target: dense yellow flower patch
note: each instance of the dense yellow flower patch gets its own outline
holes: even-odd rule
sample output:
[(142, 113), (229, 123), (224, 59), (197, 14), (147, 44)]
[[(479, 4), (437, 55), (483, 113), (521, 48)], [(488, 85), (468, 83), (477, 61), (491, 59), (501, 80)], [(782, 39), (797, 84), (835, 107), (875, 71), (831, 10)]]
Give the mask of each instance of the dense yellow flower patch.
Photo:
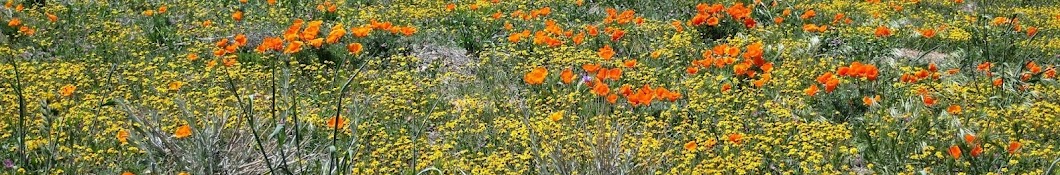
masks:
[(490, 0), (450, 1), (273, 0), (112, 2), (108, 1), (7, 1), (0, 12), (0, 134), (0, 173), (9, 174), (596, 174), (1052, 174), (1060, 156), (1060, 88), (1056, 80), (1060, 43), (1060, 3), (1007, 0), (886, 0), (792, 1), (770, 0), (679, 1)]

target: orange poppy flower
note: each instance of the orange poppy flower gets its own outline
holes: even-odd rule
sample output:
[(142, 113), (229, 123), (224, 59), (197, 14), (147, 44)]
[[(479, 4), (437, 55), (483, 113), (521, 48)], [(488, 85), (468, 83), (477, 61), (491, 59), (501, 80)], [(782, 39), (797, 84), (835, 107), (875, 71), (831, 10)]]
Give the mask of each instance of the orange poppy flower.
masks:
[(346, 48), (347, 48), (350, 53), (356, 55), (362, 52), (363, 48), (363, 45), (359, 43), (352, 43), (348, 44)]
[(51, 13), (46, 13), (46, 15), (49, 21), (52, 22), (57, 22), (58, 18), (57, 16)]
[(448, 3), (450, 4), (447, 4), (445, 10), (447, 11), (451, 11), (455, 10), (456, 6), (456, 5), (452, 3)]
[(129, 136), (129, 134), (127, 130), (121, 129), (121, 131), (120, 129), (116, 135), (116, 137), (120, 143), (124, 144), (127, 143), (127, 139)]
[(936, 102), (934, 98), (929, 95), (925, 94), (923, 95), (922, 96), (921, 94), (923, 103), (927, 106), (933, 106), (935, 103)]
[(601, 80), (605, 80), (608, 79), (612, 80), (616, 80), (620, 79), (622, 74), (622, 70), (618, 68), (613, 68), (611, 69), (603, 69), (597, 72), (597, 78)]
[[(825, 84), (831, 80), (835, 76), (830, 72), (826, 72), (826, 73), (821, 75), (816, 78), (816, 81), (821, 84)], [(843, 70), (842, 68), (839, 70)]]
[(952, 145), (948, 150), (949, 154), (955, 159), (959, 159), (961, 155), (961, 152), (960, 148), (956, 145)]
[(946, 71), (947, 73), (948, 74), (953, 75), (959, 73), (959, 69), (957, 68), (953, 68), (955, 69), (950, 69)]
[(187, 59), (190, 61), (195, 61), (199, 58), (198, 54), (193, 53), (189, 53), (187, 56)]
[(359, 38), (367, 37), (371, 32), (373, 30), (372, 27), (368, 26), (361, 26), (363, 27), (359, 27), (351, 28), (352, 35)]
[(927, 78), (925, 77), (929, 76), (929, 72), (926, 70), (921, 70), (919, 71), (914, 74), (917, 78), (922, 79)]
[(287, 41), (294, 41), (294, 40), (298, 39), (298, 33), (301, 29), (303, 25), (304, 21), (301, 19), (295, 19), (292, 23), (285, 31), (283, 35), (283, 38)]
[(694, 74), (698, 73), (699, 69), (697, 66), (689, 66), (686, 68), (686, 72), (689, 74)]
[(563, 118), (565, 111), (557, 111), (559, 112), (555, 112), (549, 115), (549, 119), (553, 122), (557, 122)]
[(513, 33), (508, 36), (508, 38), (509, 42), (513, 43), (517, 43), (521, 41), (524, 36), (522, 33)]
[(631, 59), (629, 60), (623, 61), (623, 66), (624, 66), (628, 68), (632, 68), (637, 64), (637, 60), (633, 59)]
[(622, 38), (625, 34), (625, 31), (623, 30), (616, 30), (611, 33), (611, 40), (613, 41), (617, 41)]
[(491, 17), (495, 20), (497, 20), (503, 17), (503, 13), (502, 15), (501, 11), (497, 11), (497, 12), (491, 15)]
[(699, 26), (707, 22), (707, 21), (710, 17), (709, 15), (703, 14), (698, 14), (688, 21), (693, 26)]
[(1039, 29), (1036, 27), (1028, 27), (1026, 31), (1027, 36), (1030, 37), (1031, 37), (1035, 36)]
[(992, 85), (996, 87), (1001, 87), (1003, 84), (1003, 80), (1001, 78), (997, 78), (993, 80)]
[(610, 45), (605, 45), (605, 46), (599, 49), (598, 52), (599, 52), (598, 55), (599, 56), (605, 60), (609, 60), (616, 54), (615, 52)]
[(892, 35), (891, 31), (892, 30), (884, 26), (878, 26), (875, 31), (874, 33), (876, 37), (887, 37)]
[(623, 84), (618, 91), (621, 95), (629, 97), (628, 96), (632, 94), (633, 94), (632, 87), (628, 84)]
[(585, 33), (583, 32), (581, 32), (576, 35), (575, 35), (571, 38), (573, 43), (576, 45), (580, 45), (584, 40), (585, 36)]
[(303, 42), (299, 41), (289, 42), (288, 44), (285, 48), (283, 52), (283, 53), (287, 54), (291, 54), (296, 53), (300, 51), (303, 44)]
[(1032, 73), (1036, 74), (1041, 72), (1042, 68), (1035, 63), (1034, 61), (1031, 61), (1027, 63), (1025, 67), (1026, 67), (1027, 71), (1028, 70)]
[(326, 125), (329, 128), (341, 128), (346, 126), (346, 120), (344, 119), (340, 116), (334, 116), (327, 120)]
[(1014, 141), (1010, 141), (1010, 143), (1007, 149), (1007, 150), (1009, 154), (1014, 154), (1018, 151), (1021, 146), (1021, 143), (1017, 141), (1013, 140)]
[(188, 137), (192, 135), (192, 131), (189, 125), (185, 124), (186, 125), (179, 126), (174, 132), (174, 137), (179, 139)]
[(370, 20), (370, 24), (373, 29), (388, 30), (392, 27), (392, 23), (390, 22), (378, 22), (374, 20)]
[(765, 73), (767, 74), (763, 74), (763, 75), (760, 79), (753, 81), (753, 84), (754, 86), (759, 88), (765, 85), (765, 83), (768, 83), (771, 78), (771, 74)]
[(584, 64), (583, 66), (582, 64), (582, 69), (589, 73), (594, 73), (598, 71), (598, 70), (602, 67), (596, 64)]
[(965, 133), (963, 137), (966, 142), (966, 143), (971, 144), (975, 142), (976, 140), (976, 136), (970, 133)]
[(685, 150), (691, 152), (695, 152), (697, 147), (697, 143), (694, 141), (688, 141), (684, 146)]
[(672, 21), (671, 24), (677, 32), (682, 32), (683, 29), (682, 24), (680, 21)]
[(236, 11), (231, 15), (232, 19), (233, 19), (237, 21), (241, 21), (242, 20), (244, 16), (243, 17), (243, 12), (241, 11)]
[(818, 30), (818, 26), (815, 24), (814, 24), (810, 23), (812, 24), (807, 24), (803, 25), (802, 29), (806, 32), (816, 32)]
[(600, 96), (606, 96), (610, 93), (610, 89), (607, 84), (601, 83), (597, 83), (593, 85), (593, 87), (590, 93)]
[(531, 85), (538, 85), (543, 83), (548, 73), (547, 71), (548, 70), (543, 67), (536, 67), (531, 71), (525, 74), (524, 78), (524, 82)]
[(724, 92), (731, 90), (732, 87), (731, 84), (725, 83), (727, 84), (723, 84), (721, 88), (721, 91)]
[(597, 36), (599, 32), (598, 27), (594, 25), (586, 25), (585, 28), (586, 32), (591, 36)]
[(277, 51), (282, 51), (284, 46), (283, 45), (283, 40), (279, 38), (273, 37), (267, 37), (263, 39), (262, 44), (260, 44), (256, 50), (259, 52), (263, 53), (270, 50)]
[(615, 94), (609, 94), (606, 98), (607, 102), (611, 104), (615, 104), (617, 102), (618, 96)]
[(712, 26), (718, 26), (720, 22), (720, 19), (716, 17), (711, 17), (706, 21), (707, 25)]
[(811, 96), (811, 97), (815, 95), (818, 91), (818, 89), (817, 85), (811, 85), (811, 86), (805, 89), (804, 92), (807, 96)]
[(1011, 22), (1008, 18), (1004, 17), (995, 17), (990, 23), (991, 25), (996, 26), (997, 26), (1010, 23)]
[(223, 60), (222, 58), (222, 65), (226, 67), (231, 67), (238, 63), (238, 62), (235, 55), (231, 55), (227, 57), (226, 56)]
[(845, 14), (841, 13), (839, 13), (835, 15), (832, 22), (830, 23), (835, 24), (837, 23), (841, 20), (845, 18), (846, 18)]
[(983, 62), (977, 66), (977, 70), (982, 71), (989, 71), (992, 65), (990, 62)]
[(317, 38), (320, 32), (321, 27), (324, 21), (320, 20), (316, 20), (314, 21), (310, 21), (307, 25), (307, 27), (303, 30), (301, 34), (301, 38), (304, 40), (309, 40)]
[(168, 84), (168, 90), (172, 91), (176, 91), (180, 89), (184, 84), (183, 82), (179, 81), (173, 81)]
[(64, 97), (68, 97), (72, 95), (75, 91), (76, 90), (76, 86), (72, 85), (66, 85), (62, 87), (61, 86), (59, 93), (60, 91), (60, 95)]
[(572, 69), (568, 68), (564, 70), (560, 73), (561, 81), (565, 84), (570, 84), (574, 81), (575, 77), (575, 76)]
[(876, 105), (879, 98), (879, 95), (878, 95), (874, 98), (872, 98), (868, 96), (863, 96), (862, 102), (863, 100), (863, 105), (868, 106), (873, 106), (875, 103)]
[(816, 16), (816, 14), (815, 10), (811, 9), (802, 13), (802, 15), (800, 15), (800, 19), (801, 19), (805, 20)]
[(728, 140), (733, 143), (738, 145), (741, 144), (742, 136), (741, 134), (736, 133), (732, 133), (727, 136)]
[(1051, 67), (1052, 68), (1048, 68), (1043, 74), (1044, 74), (1046, 78), (1054, 78), (1056, 75), (1056, 69)]
[(928, 28), (924, 28), (926, 29), (919, 29), (918, 32), (921, 36), (928, 38), (932, 38), (936, 35), (936, 31), (934, 29)]
[(404, 35), (405, 36), (410, 36), (416, 33), (417, 31), (418, 30), (414, 27), (411, 26), (401, 27), (400, 33)]
[(970, 151), (971, 156), (975, 157), (979, 157), (982, 154), (983, 150), (982, 146), (981, 145), (977, 145)]
[(309, 41), (309, 44), (315, 48), (320, 48), (324, 42), (324, 38), (317, 38)]
[[(951, 105), (947, 108), (947, 112), (952, 115), (957, 115), (961, 113), (961, 107), (958, 105), (957, 105), (953, 104), (955, 105)], [(966, 136), (967, 138), (967, 135)], [(974, 137), (973, 138), (974, 140)]]
[(628, 96), (627, 98), (630, 103), (635, 106), (642, 105), (646, 106), (648, 105), (654, 100), (655, 96), (655, 91), (651, 89), (648, 85), (644, 85), (643, 87), (639, 89), (634, 93)]
[(225, 55), (227, 53), (225, 49), (221, 48), (216, 48), (218, 49), (214, 49), (213, 54), (218, 57)]
[(234, 38), (234, 40), (236, 45), (241, 47), (246, 45), (247, 41), (247, 39), (245, 35), (243, 34), (237, 34)]
[(837, 87), (839, 83), (839, 80), (837, 79), (829, 79), (825, 84), (825, 91), (830, 93), (834, 91)]
[(334, 26), (333, 26), (326, 38), (326, 43), (331, 44), (337, 43), (346, 33), (346, 29), (345, 31), (343, 24), (338, 24)]

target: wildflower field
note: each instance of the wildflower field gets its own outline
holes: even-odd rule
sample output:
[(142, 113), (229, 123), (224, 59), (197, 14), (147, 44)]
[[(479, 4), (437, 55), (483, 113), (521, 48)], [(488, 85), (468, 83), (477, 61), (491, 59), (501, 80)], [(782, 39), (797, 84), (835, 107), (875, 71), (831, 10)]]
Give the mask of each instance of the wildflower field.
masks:
[(1060, 61), (1060, 1), (1050, 0), (559, 0), (207, 0), (87, 1), (5, 0), (0, 19), (0, 146), (1, 174), (589, 174), (1060, 174), (1060, 84), (1055, 79)]

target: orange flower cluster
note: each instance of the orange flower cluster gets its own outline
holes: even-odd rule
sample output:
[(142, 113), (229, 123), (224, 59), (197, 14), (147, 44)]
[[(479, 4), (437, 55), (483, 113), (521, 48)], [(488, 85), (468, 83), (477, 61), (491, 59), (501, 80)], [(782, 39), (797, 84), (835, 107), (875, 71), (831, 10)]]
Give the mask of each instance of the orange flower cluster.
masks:
[[(238, 55), (235, 55), (239, 48), (246, 46), (247, 42), (246, 36), (242, 34), (236, 34), (232, 39), (226, 38), (221, 38), (215, 45), (216, 47), (213, 52), (214, 56), (222, 58), (222, 62), (225, 67), (231, 67), (238, 63), (236, 59)], [(215, 59), (210, 62), (216, 61)], [(212, 63), (207, 65), (213, 65)]]
[(873, 65), (867, 64), (863, 64), (859, 62), (853, 62), (850, 66), (842, 67), (838, 68), (836, 72), (839, 76), (846, 76), (856, 78), (866, 78), (871, 81), (875, 81), (878, 78), (879, 74), (877, 67)]
[[(581, 66), (587, 75), (594, 75), (594, 77), (586, 82), (588, 88), (591, 94), (605, 98), (608, 103), (615, 104), (620, 97), (626, 98), (631, 106), (647, 106), (656, 100), (666, 100), (672, 102), (681, 98), (681, 93), (675, 91), (671, 91), (663, 87), (653, 87), (646, 85), (638, 89), (633, 88), (627, 84), (622, 85), (617, 91), (612, 89), (607, 82), (621, 80), (623, 70), (619, 67), (611, 68), (605, 68), (597, 64), (585, 64)], [(538, 85), (543, 84), (548, 74), (547, 68), (537, 67), (525, 74), (523, 78), (524, 82), (530, 85)], [(566, 84), (572, 84), (578, 78), (571, 67), (563, 70), (560, 74), (561, 83)]]
[[(771, 72), (773, 68), (773, 63), (765, 60), (763, 56), (764, 52), (763, 49), (763, 45), (760, 41), (747, 46), (746, 51), (742, 55), (743, 61), (733, 66), (734, 74), (738, 76), (742, 76), (751, 81), (755, 87), (761, 87), (771, 79)], [(725, 52), (728, 55), (735, 55), (733, 50), (731, 48)], [(756, 80), (756, 75), (760, 75)], [(737, 49), (735, 52), (739, 52)]]
[(645, 85), (635, 91), (633, 91), (631, 86), (627, 85), (623, 85), (619, 90), (619, 93), (625, 97), (632, 106), (646, 106), (650, 105), (653, 100), (657, 99), (662, 100), (667, 100), (673, 102), (681, 98), (681, 93), (673, 92), (663, 87), (658, 87), (654, 89), (647, 85)]
[(337, 11), (337, 9), (338, 5), (330, 1), (325, 1), (324, 3), (320, 4), (317, 5), (316, 9), (319, 11), (325, 11), (331, 13), (333, 13)]
[(720, 13), (723, 12), (735, 21), (739, 21), (743, 22), (744, 26), (748, 28), (753, 28), (756, 24), (753, 18), (750, 17), (752, 10), (742, 3), (735, 3), (727, 8), (720, 4), (711, 4), (701, 3), (696, 6), (697, 14), (688, 22), (693, 26), (699, 26), (706, 24), (709, 26), (715, 26), (719, 25), (721, 19), (726, 16)]
[(613, 8), (606, 9), (608, 16), (603, 19), (604, 24), (612, 23), (623, 24), (627, 24), (632, 22), (637, 24), (641, 24), (644, 22), (644, 18), (641, 16), (636, 16), (636, 12), (631, 9), (625, 10), (620, 13), (618, 13), (617, 9)]
[(743, 57), (742, 62), (733, 65), (734, 75), (753, 80), (753, 84), (757, 87), (761, 87), (771, 79), (771, 72), (773, 68), (773, 63), (766, 61), (763, 56), (763, 45), (760, 41), (747, 46), (742, 54), (740, 48), (731, 46), (724, 44), (718, 45), (709, 50), (703, 51), (701, 60), (693, 60), (688, 68), (686, 68), (686, 72), (690, 74), (697, 74), (700, 68), (714, 67), (719, 68), (735, 63), (739, 55)]
[(992, 68), (992, 63), (988, 62), (984, 62), (977, 65), (977, 71), (980, 71), (986, 73), (987, 76), (992, 76), (992, 72), (990, 70), (991, 66)]
[[(354, 27), (347, 30), (343, 24), (336, 24), (332, 25), (328, 33), (322, 38), (320, 37), (323, 21), (319, 20), (311, 21), (307, 23), (301, 19), (295, 19), (289, 27), (284, 32), (281, 37), (265, 37), (255, 50), (260, 53), (264, 53), (270, 51), (281, 51), (285, 54), (294, 54), (300, 52), (306, 44), (315, 48), (321, 48), (325, 44), (335, 44), (340, 42), (345, 35), (350, 34), (358, 38), (366, 37), (374, 30), (382, 30), (389, 31), (394, 34), (400, 33), (405, 36), (410, 36), (416, 32), (416, 28), (409, 26), (395, 26), (389, 22), (379, 22), (372, 19), (369, 24), (363, 25), (359, 27)], [(363, 47), (360, 43), (349, 43), (346, 47), (351, 54), (358, 54), (362, 51)], [(241, 35), (236, 37), (236, 43), (243, 43), (239, 46), (245, 45), (246, 39)], [(219, 51), (215, 51), (215, 55), (219, 54)]]
[(885, 26), (878, 26), (875, 30), (874, 34), (875, 34), (876, 37), (888, 37), (892, 35), (892, 33), (891, 29)]
[[(552, 47), (562, 46), (565, 42), (560, 38), (569, 38), (573, 43), (578, 44), (582, 43), (585, 37), (583, 32), (576, 35), (573, 34), (574, 30), (567, 30), (560, 26), (553, 20), (549, 19), (544, 21), (544, 29), (539, 31), (533, 32), (532, 42), (536, 45), (546, 45)], [(524, 38), (531, 37), (531, 30), (524, 29), (523, 31), (509, 34), (508, 41), (512, 43), (520, 43)], [(510, 23), (506, 23), (506, 27), (509, 31), (513, 27)]]
[(536, 19), (541, 17), (548, 16), (551, 12), (551, 8), (549, 7), (543, 7), (538, 9), (532, 10), (528, 13), (521, 10), (518, 10), (512, 13), (511, 14), (510, 16), (520, 19), (527, 20)]
[[(824, 85), (826, 93), (827, 92), (833, 92), (837, 87), (840, 82), (838, 78), (835, 78), (834, 74), (830, 72), (826, 72), (816, 78), (817, 83), (822, 84)], [(813, 96), (810, 94), (813, 94), (817, 92), (817, 88), (815, 84), (808, 89), (806, 91), (808, 95)]]
[(1033, 61), (1029, 61), (1029, 62), (1025, 64), (1024, 69), (1027, 71), (1022, 73), (1021, 78), (1022, 81), (1026, 81), (1030, 80), (1031, 77), (1036, 76), (1041, 76), (1041, 78), (1049, 79), (1051, 78), (1055, 78), (1056, 74), (1056, 72), (1055, 67), (1050, 66), (1049, 68), (1045, 68), (1043, 72), (1043, 68)]
[[(879, 75), (878, 70), (874, 65), (864, 64), (858, 62), (854, 62), (849, 66), (839, 67), (834, 75), (832, 72), (827, 72), (817, 77), (816, 82), (823, 85), (825, 89), (825, 91), (831, 93), (836, 89), (840, 82), (836, 75), (857, 78), (865, 78), (871, 81), (875, 81)], [(812, 96), (818, 92), (818, 88), (817, 85), (812, 85), (803, 91), (809, 96)]]
[(900, 79), (900, 82), (907, 83), (915, 83), (921, 80), (927, 79), (929, 77), (933, 79), (938, 79), (940, 75), (937, 65), (933, 63), (930, 63), (927, 69), (922, 69), (914, 73), (907, 73), (902, 75)]

